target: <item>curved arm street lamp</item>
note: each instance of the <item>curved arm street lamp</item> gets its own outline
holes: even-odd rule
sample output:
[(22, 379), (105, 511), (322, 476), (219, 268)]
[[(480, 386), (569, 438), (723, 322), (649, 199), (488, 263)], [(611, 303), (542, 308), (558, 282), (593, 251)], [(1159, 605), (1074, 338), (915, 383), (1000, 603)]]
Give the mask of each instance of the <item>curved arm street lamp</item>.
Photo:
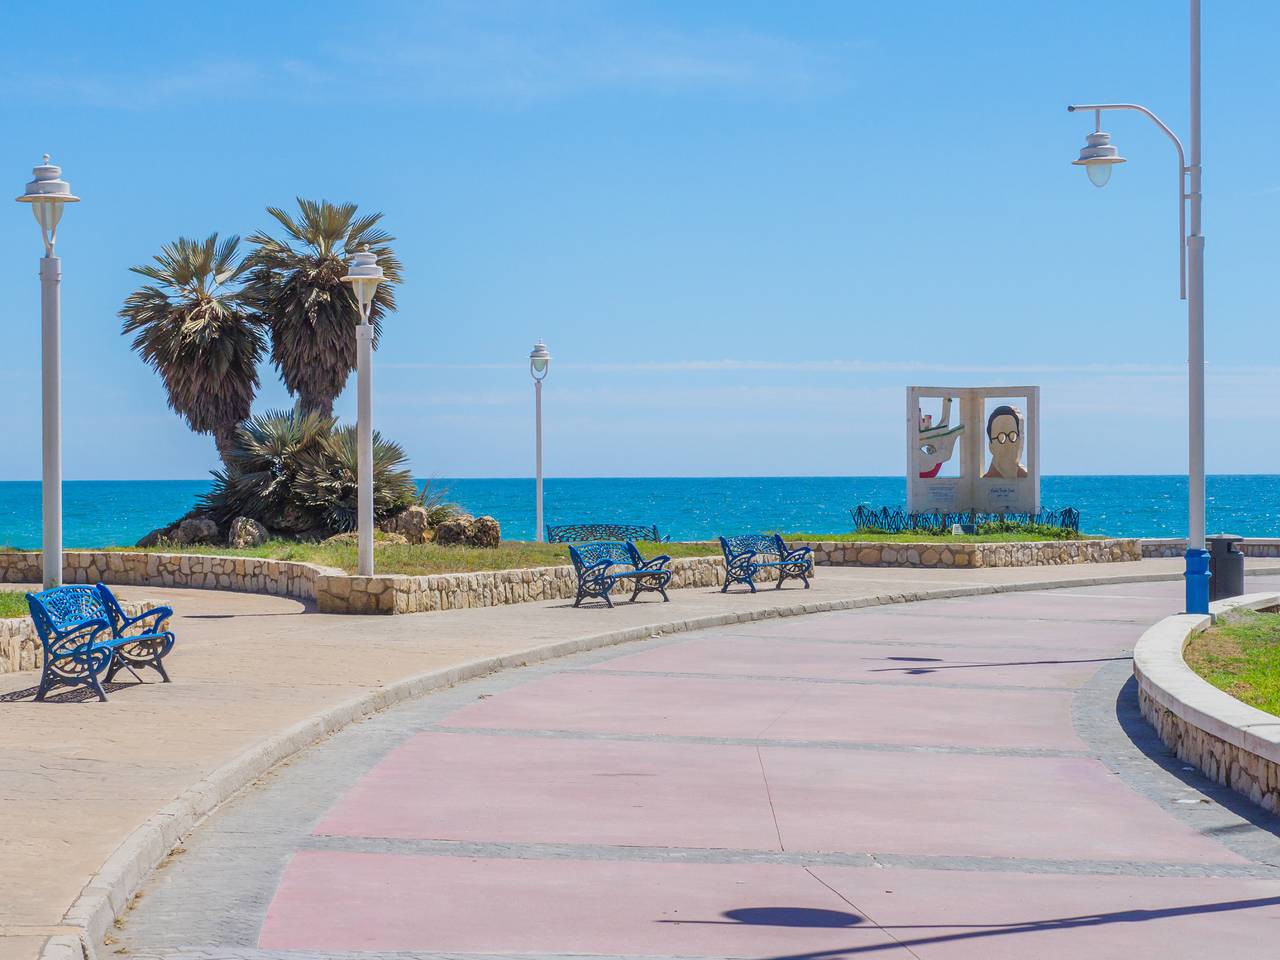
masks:
[(1124, 161), (1100, 127), (1101, 112), (1125, 110), (1139, 112), (1156, 124), (1175, 146), (1178, 165), (1180, 297), (1188, 302), (1188, 378), (1189, 436), (1188, 469), (1189, 519), (1186, 558), (1186, 613), (1209, 613), (1209, 556), (1205, 548), (1204, 377), (1204, 237), (1201, 230), (1202, 199), (1201, 182), (1201, 109), (1200, 0), (1190, 0), (1190, 147), (1188, 160), (1181, 141), (1165, 123), (1145, 106), (1128, 103), (1069, 105), (1068, 111), (1095, 111), (1095, 130), (1073, 164), (1084, 166), (1092, 182), (1101, 188), (1108, 181), (1113, 166)]
[(529, 356), (530, 371), (535, 387), (535, 438), (536, 460), (535, 495), (536, 503), (535, 536), (537, 543), (545, 540), (543, 518), (543, 471), (542, 448), (542, 383), (549, 371), (551, 356), (544, 342), (538, 340)]
[(372, 304), (378, 286), (385, 277), (376, 257), (366, 245), (351, 260), (348, 271), (341, 281), (350, 284), (360, 310), (360, 322), (356, 328), (357, 352), (358, 425), (357, 430), (358, 452), (358, 502), (357, 519), (358, 541), (358, 575), (368, 577), (374, 574), (373, 546), (374, 542), (371, 369), (373, 328), (369, 321)]
[(50, 163), (50, 156), (45, 154), (42, 163), (33, 169), (34, 177), (16, 201), (29, 204), (40, 228), (44, 245), (44, 257), (40, 260), (42, 341), (42, 577), (45, 589), (62, 584), (61, 416), (60, 411), (60, 259), (55, 254), (58, 226), (66, 204), (80, 201), (71, 192), (69, 184), (61, 178), (61, 168)]

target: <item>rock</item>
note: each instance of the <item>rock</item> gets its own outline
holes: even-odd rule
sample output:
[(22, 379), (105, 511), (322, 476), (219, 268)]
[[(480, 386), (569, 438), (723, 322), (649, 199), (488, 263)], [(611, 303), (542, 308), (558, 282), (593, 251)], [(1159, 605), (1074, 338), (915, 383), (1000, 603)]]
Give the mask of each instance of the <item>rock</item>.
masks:
[(147, 534), (137, 542), (136, 546), (145, 548), (158, 546), (168, 543), (173, 529), (173, 525), (168, 525), (163, 527), (155, 529)]
[(469, 515), (464, 514), (445, 521), (438, 525), (435, 532), (435, 543), (445, 546), (465, 545), (468, 541), (471, 526), (475, 518)]
[(466, 535), (466, 544), (473, 547), (493, 549), (498, 547), (501, 541), (500, 526), (499, 522), (492, 516), (485, 515), (476, 518), (472, 521)]
[(385, 521), (381, 526), (382, 531), (403, 536), (408, 543), (419, 544), (427, 542), (430, 538), (429, 514), (424, 508), (418, 505), (412, 505)]
[(217, 524), (208, 516), (198, 515), (184, 518), (170, 537), (176, 545), (213, 544), (219, 542), (219, 532)]
[(235, 548), (243, 548), (259, 546), (269, 539), (269, 533), (265, 526), (252, 518), (241, 516), (232, 521), (228, 537), (228, 546)]

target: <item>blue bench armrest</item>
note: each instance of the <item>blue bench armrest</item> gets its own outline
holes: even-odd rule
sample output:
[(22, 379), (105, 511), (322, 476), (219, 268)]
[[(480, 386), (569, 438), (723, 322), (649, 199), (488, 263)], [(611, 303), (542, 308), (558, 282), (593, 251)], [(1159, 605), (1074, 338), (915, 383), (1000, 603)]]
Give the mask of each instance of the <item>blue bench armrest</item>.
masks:
[(786, 561), (799, 560), (813, 553), (812, 548), (807, 546), (803, 546), (789, 551), (781, 559)]
[(103, 618), (94, 618), (77, 623), (67, 629), (56, 631), (53, 636), (42, 638), (46, 654), (51, 659), (60, 659), (84, 654), (97, 647), (108, 647), (112, 644), (99, 642), (99, 637), (104, 633), (108, 633), (108, 639), (112, 638), (110, 621)]
[(663, 567), (671, 561), (671, 557), (667, 555), (658, 555), (643, 561), (636, 569), (641, 570), (651, 570)]
[(144, 621), (155, 618), (147, 633), (152, 636), (165, 632), (157, 630), (161, 624), (173, 616), (173, 609), (167, 606), (159, 606), (145, 611), (137, 616), (131, 617), (121, 614), (121, 620), (117, 628), (120, 633)]

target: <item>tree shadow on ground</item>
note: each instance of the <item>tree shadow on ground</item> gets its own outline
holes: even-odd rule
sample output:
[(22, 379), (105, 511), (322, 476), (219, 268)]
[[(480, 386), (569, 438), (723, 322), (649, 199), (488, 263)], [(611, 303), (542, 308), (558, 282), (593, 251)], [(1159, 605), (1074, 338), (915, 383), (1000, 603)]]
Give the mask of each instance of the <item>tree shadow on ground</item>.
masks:
[[(891, 938), (891, 942), (854, 945), (843, 948), (776, 956), (767, 960), (832, 960), (836, 958), (952, 942), (1045, 932), (1057, 932), (1120, 924), (1142, 923), (1178, 917), (1219, 914), (1260, 908), (1280, 906), (1280, 896), (1224, 901), (1154, 909), (1133, 909), (1102, 913), (995, 924), (960, 923), (948, 924), (875, 924), (873, 920), (862, 929), (879, 929)], [(667, 922), (804, 927), (812, 928), (857, 926), (867, 922), (856, 914), (837, 911), (780, 907), (732, 909), (723, 913), (724, 920), (704, 921), (657, 921)], [(915, 936), (907, 931), (953, 930), (954, 932)]]

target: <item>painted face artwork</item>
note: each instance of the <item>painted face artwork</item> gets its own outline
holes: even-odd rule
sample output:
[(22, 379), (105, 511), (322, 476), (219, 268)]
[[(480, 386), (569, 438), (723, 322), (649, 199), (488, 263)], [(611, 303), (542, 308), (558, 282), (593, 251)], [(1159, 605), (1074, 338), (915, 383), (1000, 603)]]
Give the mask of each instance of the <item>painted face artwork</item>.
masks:
[(1023, 415), (1017, 408), (1007, 405), (995, 407), (988, 418), (986, 431), (991, 459), (989, 467), (983, 476), (987, 478), (1010, 479), (1026, 477), (1027, 472), (1022, 460), (1022, 454), (1025, 444), (1025, 428)]

